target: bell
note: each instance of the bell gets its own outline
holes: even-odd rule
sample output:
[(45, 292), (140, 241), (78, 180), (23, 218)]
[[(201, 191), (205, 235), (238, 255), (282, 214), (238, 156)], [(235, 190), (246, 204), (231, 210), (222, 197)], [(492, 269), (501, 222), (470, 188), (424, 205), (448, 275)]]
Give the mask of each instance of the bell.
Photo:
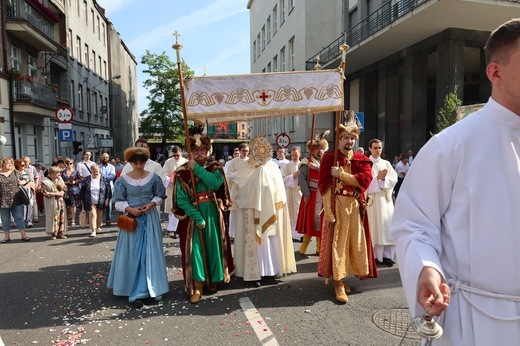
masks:
[(411, 320), (410, 325), (413, 330), (420, 336), (428, 340), (428, 341), (440, 338), (443, 333), (443, 329), (438, 323), (434, 321), (432, 317), (426, 313), (421, 317), (417, 317)]

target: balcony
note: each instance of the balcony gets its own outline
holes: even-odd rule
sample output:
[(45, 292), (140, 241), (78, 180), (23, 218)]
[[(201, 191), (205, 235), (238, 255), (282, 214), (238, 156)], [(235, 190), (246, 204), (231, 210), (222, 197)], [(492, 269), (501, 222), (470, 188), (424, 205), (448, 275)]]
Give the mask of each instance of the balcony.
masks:
[(41, 51), (51, 51), (56, 52), (57, 46), (55, 39), (54, 27), (59, 19), (46, 7), (37, 1), (27, 0), (8, 0), (7, 11), (6, 30), (13, 35), (31, 46)]
[(13, 80), (13, 100), (15, 103), (15, 112), (21, 112), (42, 114), (42, 111), (32, 111), (28, 109), (31, 107), (40, 107), (49, 108), (52, 115), (57, 105), (56, 94), (51, 87), (37, 82), (30, 82), (24, 79), (25, 80)]

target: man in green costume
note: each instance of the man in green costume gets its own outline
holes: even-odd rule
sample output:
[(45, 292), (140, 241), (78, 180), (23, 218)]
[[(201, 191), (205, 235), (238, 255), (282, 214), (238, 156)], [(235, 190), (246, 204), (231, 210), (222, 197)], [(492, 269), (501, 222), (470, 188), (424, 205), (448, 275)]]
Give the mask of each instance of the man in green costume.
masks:
[(180, 236), (180, 241), (185, 289), (191, 303), (198, 303), (203, 295), (204, 282), (208, 284), (208, 289), (216, 291), (216, 283), (223, 282), (228, 283), (234, 268), (227, 226), (226, 210), (229, 205), (229, 194), (222, 167), (218, 162), (208, 159), (211, 151), (211, 139), (207, 136), (196, 134), (189, 137), (191, 146), (190, 159), (176, 170), (174, 181), (173, 204), (172, 210), (176, 216), (180, 220), (177, 231)]

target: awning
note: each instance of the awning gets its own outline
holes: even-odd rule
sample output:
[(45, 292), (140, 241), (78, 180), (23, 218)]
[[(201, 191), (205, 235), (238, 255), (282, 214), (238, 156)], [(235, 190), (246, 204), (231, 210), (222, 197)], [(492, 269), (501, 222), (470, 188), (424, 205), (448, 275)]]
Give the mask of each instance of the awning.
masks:
[(204, 124), (209, 124), (250, 120), (259, 118), (311, 114), (335, 111), (340, 111), (344, 109), (343, 83), (343, 75), (340, 70), (321, 70), (315, 71), (272, 73), (267, 73), (243, 75), (209, 76), (194, 77), (184, 82), (184, 88), (187, 119)]

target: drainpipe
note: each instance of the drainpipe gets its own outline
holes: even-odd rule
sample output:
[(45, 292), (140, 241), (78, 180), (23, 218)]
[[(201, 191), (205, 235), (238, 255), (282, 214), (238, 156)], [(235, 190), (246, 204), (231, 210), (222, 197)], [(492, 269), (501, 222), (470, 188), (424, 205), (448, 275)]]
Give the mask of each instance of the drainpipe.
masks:
[[(13, 93), (14, 82), (12, 78), (9, 78), (9, 100), (8, 98), (9, 106), (10, 125), (11, 135), (12, 157), (17, 158), (16, 147), (14, 139), (15, 128), (14, 124)], [(6, 0), (1, 0), (2, 13), (3, 13), (1, 21), (2, 21), (2, 39), (4, 43), (3, 46), (3, 54), (4, 64), (3, 69), (6, 74), (8, 70), (8, 63), (7, 65), (8, 57), (7, 46), (6, 23), (7, 14), (6, 7)]]

